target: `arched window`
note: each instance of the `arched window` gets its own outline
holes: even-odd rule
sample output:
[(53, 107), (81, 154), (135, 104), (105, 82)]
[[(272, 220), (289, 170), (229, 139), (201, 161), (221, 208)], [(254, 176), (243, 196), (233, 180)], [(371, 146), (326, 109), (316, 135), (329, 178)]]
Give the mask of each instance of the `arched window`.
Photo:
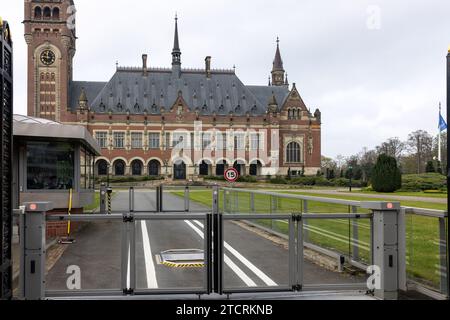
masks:
[(134, 160), (131, 165), (132, 175), (135, 176), (141, 176), (142, 174), (142, 165), (141, 161), (137, 160)]
[(59, 20), (60, 16), (60, 12), (59, 8), (54, 8), (53, 11), (53, 19), (55, 19)]
[(296, 142), (292, 142), (288, 144), (286, 152), (286, 162), (289, 163), (300, 163), (301, 161), (301, 151), (300, 144)]
[(125, 168), (126, 166), (124, 161), (120, 160), (119, 160), (115, 162), (114, 167), (114, 172), (115, 176), (124, 176), (125, 174)]
[(149, 164), (148, 173), (149, 171), (149, 176), (159, 176), (160, 174), (160, 165), (159, 161), (155, 160), (151, 160)]
[(51, 17), (51, 9), (49, 7), (45, 7), (43, 13), (44, 20), (45, 19), (50, 19)]
[(288, 109), (288, 120), (290, 120), (294, 117), (293, 116), (292, 117), (293, 113), (291, 109)]
[(37, 19), (41, 19), (42, 17), (42, 9), (40, 7), (36, 7), (34, 11), (34, 18)]
[(104, 176), (108, 174), (108, 165), (107, 161), (103, 160), (99, 160), (97, 164), (98, 168), (98, 175), (100, 176)]

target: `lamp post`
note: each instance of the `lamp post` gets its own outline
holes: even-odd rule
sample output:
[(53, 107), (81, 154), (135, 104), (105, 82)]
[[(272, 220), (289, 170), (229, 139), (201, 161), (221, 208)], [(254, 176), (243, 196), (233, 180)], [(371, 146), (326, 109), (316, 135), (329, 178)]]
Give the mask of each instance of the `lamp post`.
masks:
[(353, 171), (353, 167), (351, 166), (349, 166), (349, 191), (352, 192), (352, 181)]

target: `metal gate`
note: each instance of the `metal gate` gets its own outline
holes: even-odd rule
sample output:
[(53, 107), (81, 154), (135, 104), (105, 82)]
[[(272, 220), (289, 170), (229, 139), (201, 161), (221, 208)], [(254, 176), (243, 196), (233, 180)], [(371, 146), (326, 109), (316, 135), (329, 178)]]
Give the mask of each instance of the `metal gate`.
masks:
[(0, 170), (2, 178), (0, 185), (0, 286), (0, 299), (10, 299), (12, 295), (12, 259), (11, 248), (12, 226), (12, 139), (13, 97), (12, 44), (9, 26), (5, 21), (0, 27), (0, 120), (1, 124), (0, 143)]

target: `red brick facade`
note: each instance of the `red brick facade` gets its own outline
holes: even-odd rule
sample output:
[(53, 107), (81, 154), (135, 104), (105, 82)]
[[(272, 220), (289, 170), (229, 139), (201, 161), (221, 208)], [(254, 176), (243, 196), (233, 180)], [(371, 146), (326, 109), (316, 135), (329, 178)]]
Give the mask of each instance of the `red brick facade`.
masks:
[[(313, 115), (303, 102), (295, 85), (289, 88), (278, 45), (272, 72), (272, 83), (264, 87), (243, 86), (232, 70), (210, 70), (211, 58), (207, 56), (205, 69), (199, 70), (181, 69), (178, 28), (176, 32), (172, 69), (148, 68), (146, 55), (141, 68), (117, 68), (115, 77), (106, 83), (84, 83), (72, 81), (72, 62), (75, 52), (75, 29), (70, 29), (66, 22), (72, 18), (66, 12), (72, 1), (67, 0), (60, 2), (25, 1), (25, 36), (28, 46), (28, 114), (71, 124), (85, 125), (94, 137), (104, 137), (102, 157), (98, 158), (96, 173), (106, 173), (98, 165), (105, 160), (110, 174), (139, 175), (155, 175), (157, 167), (158, 175), (177, 177), (178, 172), (174, 166), (181, 159), (185, 165), (185, 179), (201, 174), (219, 175), (224, 168), (217, 168), (226, 160), (225, 168), (242, 163), (241, 174), (262, 176), (285, 175), (289, 172), (296, 173), (315, 174), (321, 165), (321, 117), (319, 109)], [(242, 138), (237, 138), (228, 133), (226, 147), (220, 147), (213, 141), (205, 147), (202, 142), (202, 137), (195, 134), (195, 128), (201, 122), (203, 132), (215, 130), (224, 134), (232, 130), (247, 132)], [(195, 145), (186, 142), (181, 151), (172, 145), (174, 131), (184, 129), (189, 132), (185, 137)], [(171, 79), (161, 94), (161, 104), (155, 82), (170, 75)], [(59, 16), (36, 16), (36, 6), (51, 13), (58, 7)], [(53, 51), (56, 57), (54, 62), (46, 56), (45, 50)], [(204, 100), (204, 108), (209, 101), (208, 112), (202, 112), (200, 100)], [(119, 161), (125, 165), (123, 173), (117, 166)], [(159, 142), (151, 143), (150, 138), (156, 140), (159, 133)], [(132, 80), (127, 83), (122, 79), (135, 79), (135, 86)], [(176, 89), (178, 88), (176, 98), (171, 99)], [(152, 103), (158, 112), (152, 112)], [(213, 140), (219, 136), (215, 132)], [(246, 109), (244, 103), (250, 105)]]

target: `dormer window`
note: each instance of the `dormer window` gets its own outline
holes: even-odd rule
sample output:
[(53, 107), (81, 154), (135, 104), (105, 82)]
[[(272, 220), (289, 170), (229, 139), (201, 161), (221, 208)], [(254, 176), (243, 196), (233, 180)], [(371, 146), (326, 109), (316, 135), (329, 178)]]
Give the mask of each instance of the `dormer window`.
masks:
[(105, 112), (106, 111), (106, 107), (102, 101), (99, 106), (99, 111), (101, 112)]
[(117, 106), (117, 110), (120, 112), (123, 111), (123, 107), (121, 103), (119, 102)]
[(135, 106), (134, 107), (134, 111), (136, 112), (140, 112), (140, 107), (138, 103), (136, 102)]
[(151, 108), (152, 113), (155, 114), (157, 113), (157, 108), (156, 104), (153, 104)]

